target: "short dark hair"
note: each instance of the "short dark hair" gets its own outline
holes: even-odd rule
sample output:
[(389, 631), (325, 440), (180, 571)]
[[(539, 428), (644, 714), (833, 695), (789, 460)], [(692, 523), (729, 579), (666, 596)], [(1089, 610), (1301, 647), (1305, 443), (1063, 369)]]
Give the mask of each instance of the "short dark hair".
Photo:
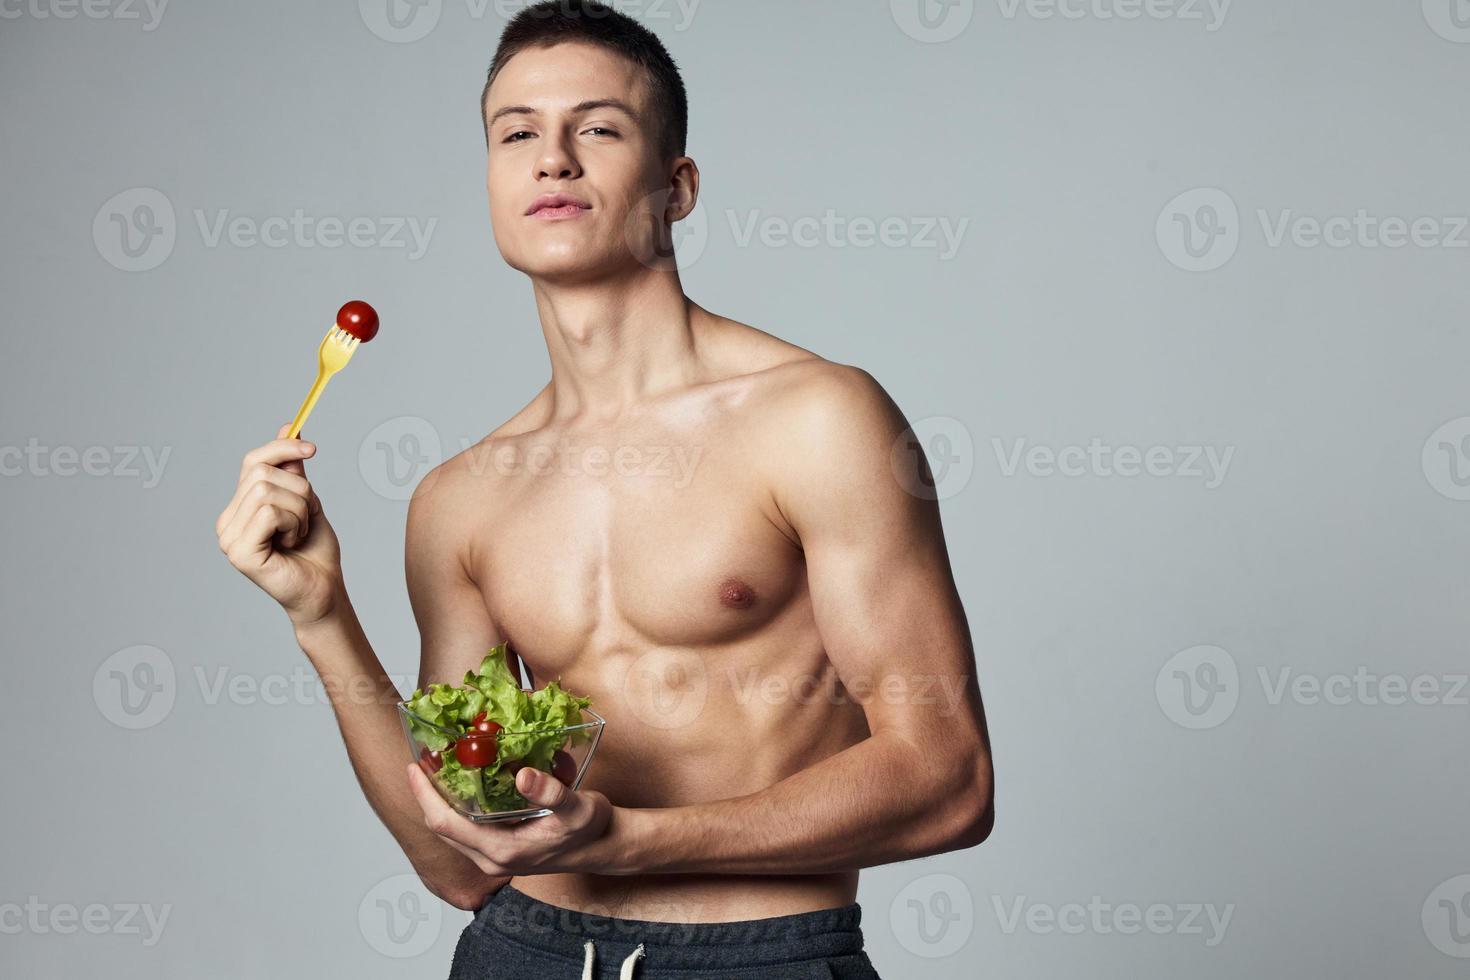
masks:
[(658, 37), (634, 19), (596, 0), (543, 0), (520, 11), (506, 26), (489, 68), (479, 104), (483, 124), (486, 113), (485, 102), (494, 79), (514, 55), (530, 47), (546, 47), (565, 42), (590, 43), (614, 51), (643, 68), (649, 80), (651, 112), (659, 127), (657, 146), (666, 159), (684, 155), (687, 141), (688, 113), (687, 94), (678, 67)]

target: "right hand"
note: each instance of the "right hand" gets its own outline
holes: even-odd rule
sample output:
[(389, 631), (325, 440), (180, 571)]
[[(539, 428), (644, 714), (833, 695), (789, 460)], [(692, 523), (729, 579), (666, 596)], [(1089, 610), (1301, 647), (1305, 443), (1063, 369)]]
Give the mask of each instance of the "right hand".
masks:
[(320, 501), (306, 477), (303, 460), (314, 455), (317, 447), (302, 440), (284, 438), (290, 427), (289, 423), (278, 430), (277, 439), (245, 453), (235, 494), (215, 523), (220, 548), (234, 567), (282, 605), (296, 627), (316, 622), (333, 613), (343, 591), (339, 541), (325, 515)]

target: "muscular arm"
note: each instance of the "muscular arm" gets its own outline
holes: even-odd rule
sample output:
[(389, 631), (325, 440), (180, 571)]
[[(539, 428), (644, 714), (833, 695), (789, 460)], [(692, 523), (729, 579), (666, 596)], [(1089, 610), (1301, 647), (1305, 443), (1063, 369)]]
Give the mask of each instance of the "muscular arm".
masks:
[[(297, 631), (298, 640), (327, 686), (353, 769), (371, 806), (404, 851), (429, 890), (454, 906), (474, 910), (507, 879), (490, 877), (425, 827), (403, 772), (407, 754), (395, 703), (399, 696), (372, 649), (349, 602), (343, 601), (337, 607), (341, 612)], [(444, 471), (451, 461), (425, 478), (410, 504), (405, 558), (409, 595), (421, 635), (420, 687), (427, 681), (458, 678), (499, 641), (477, 590), (465, 572), (458, 553), (464, 527), (450, 481)]]
[[(968, 627), (952, 578), (936, 503), (907, 493), (890, 467), (890, 451), (907, 426), (899, 410), (870, 376), (856, 369), (837, 367), (800, 394), (801, 403), (792, 407), (788, 457), (778, 460), (776, 502), (801, 541), (819, 633), (844, 685), (863, 703), (872, 737), (761, 791), (734, 799), (663, 809), (615, 809), (608, 833), (583, 856), (586, 870), (628, 874), (667, 872), (740, 873), (815, 873), (871, 866), (972, 846), (986, 839), (993, 825), (992, 765)], [(904, 446), (899, 457), (918, 465)]]

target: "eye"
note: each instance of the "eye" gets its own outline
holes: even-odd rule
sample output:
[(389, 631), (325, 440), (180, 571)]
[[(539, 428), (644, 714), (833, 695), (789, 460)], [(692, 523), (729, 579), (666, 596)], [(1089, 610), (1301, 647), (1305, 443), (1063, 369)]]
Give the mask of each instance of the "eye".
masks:
[(619, 136), (618, 132), (610, 128), (598, 126), (592, 127), (585, 131), (588, 134), (592, 135), (616, 137)]
[(504, 143), (510, 143), (523, 141), (520, 137), (529, 137), (533, 135), (530, 131), (521, 130), (515, 131), (507, 135), (503, 140)]

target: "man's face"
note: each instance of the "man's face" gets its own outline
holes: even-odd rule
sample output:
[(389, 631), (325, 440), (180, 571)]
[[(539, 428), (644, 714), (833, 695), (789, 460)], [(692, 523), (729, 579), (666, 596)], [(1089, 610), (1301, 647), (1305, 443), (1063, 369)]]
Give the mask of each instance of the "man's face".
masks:
[(591, 281), (637, 265), (637, 255), (647, 254), (664, 206), (656, 193), (668, 183), (657, 147), (658, 125), (649, 115), (646, 75), (635, 64), (606, 49), (580, 42), (525, 49), (508, 60), (490, 88), (484, 108), (489, 130), (487, 182), (493, 230), (500, 252), (510, 266), (538, 278), (564, 282)]

